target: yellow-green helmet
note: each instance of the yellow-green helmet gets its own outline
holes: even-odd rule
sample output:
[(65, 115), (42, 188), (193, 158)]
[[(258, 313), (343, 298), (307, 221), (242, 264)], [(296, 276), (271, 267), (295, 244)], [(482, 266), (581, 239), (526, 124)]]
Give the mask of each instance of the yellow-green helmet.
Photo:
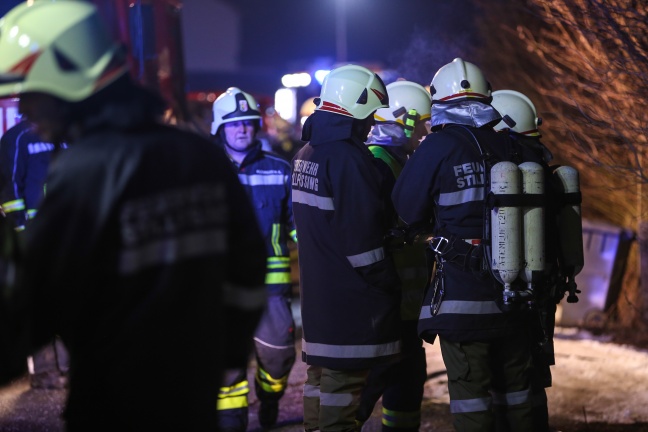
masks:
[(0, 21), (0, 96), (19, 95), (23, 93), (36, 92), (48, 94), (70, 102), (76, 102), (86, 99), (127, 72), (127, 66), (121, 45), (112, 39), (105, 28), (97, 9), (93, 4), (80, 0), (60, 0), (56, 1), (32, 0), (17, 6), (8, 12)]

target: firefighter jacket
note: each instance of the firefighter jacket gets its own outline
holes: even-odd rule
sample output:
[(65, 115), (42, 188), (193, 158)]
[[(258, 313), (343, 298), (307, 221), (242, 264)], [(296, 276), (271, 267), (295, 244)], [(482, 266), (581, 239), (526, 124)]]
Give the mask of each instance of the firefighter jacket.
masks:
[(296, 233), (293, 220), (290, 179), (290, 164), (279, 156), (262, 150), (261, 142), (257, 142), (256, 146), (248, 153), (240, 165), (236, 167), (239, 179), (245, 188), (255, 210), (258, 223), (266, 244), (267, 265), (266, 276), (266, 284), (269, 294), (278, 294), (289, 295), (292, 287), (290, 269), (290, 253), (288, 247), (288, 239), (296, 240)]
[(23, 229), (27, 219), (31, 219), (35, 215), (37, 207), (44, 193), (46, 173), (55, 145), (51, 143), (43, 142), (34, 132), (28, 121), (22, 121), (6, 132), (0, 140), (0, 174), (3, 178), (3, 186), (0, 192), (1, 198), (1, 205), (6, 215), (18, 230)]
[(383, 238), (393, 219), (383, 185), (383, 178), (377, 166), (378, 162), (360, 139), (352, 135), (353, 119), (317, 110), (306, 122), (302, 140), (311, 141), (297, 153), (292, 162), (292, 199), (299, 240), (301, 307), (303, 327), (302, 355), (305, 363), (335, 369), (350, 369), (365, 368), (394, 359), (400, 351), (399, 300), (399, 282), (393, 262), (383, 246)]
[[(482, 239), (484, 226), (485, 171), (482, 162), (482, 155), (477, 144), (490, 153), (492, 163), (518, 158), (517, 163), (527, 161), (542, 162), (533, 153), (516, 144), (508, 135), (495, 132), (489, 125), (480, 128), (472, 126), (448, 125), (442, 129), (428, 135), (406, 164), (396, 183), (392, 196), (395, 207), (401, 218), (408, 224), (434, 222), (434, 232), (457, 236), (467, 242), (476, 243)], [(487, 271), (478, 272), (466, 271), (451, 262), (444, 263), (444, 296), (437, 314), (432, 314), (431, 299), (433, 290), (429, 289), (424, 301), (419, 318), (419, 333), (423, 339), (431, 342), (437, 334), (454, 341), (466, 341), (485, 340), (527, 330), (526, 321), (528, 315), (521, 312), (503, 312), (501, 308), (502, 288)]]
[(224, 368), (245, 368), (250, 352), (252, 336), (266, 302), (264, 244), (256, 225), (254, 213), (225, 153), (207, 139), (190, 132), (156, 122), (155, 113), (161, 112), (159, 99), (128, 82), (118, 82), (120, 88), (106, 88), (102, 98), (86, 105), (78, 125), (84, 128), (80, 137), (51, 162), (48, 180), (48, 191), (28, 231), (26, 260), (21, 289), (33, 305), (32, 323), (34, 348), (59, 333), (71, 356), (70, 390), (66, 416), (77, 424), (84, 419), (100, 419), (140, 430), (217, 430), (215, 406)]

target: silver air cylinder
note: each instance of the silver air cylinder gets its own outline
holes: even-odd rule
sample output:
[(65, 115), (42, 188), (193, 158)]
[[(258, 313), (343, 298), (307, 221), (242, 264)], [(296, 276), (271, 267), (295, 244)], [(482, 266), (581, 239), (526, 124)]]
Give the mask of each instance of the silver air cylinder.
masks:
[[(504, 284), (504, 298), (505, 304), (512, 296), (511, 283), (516, 279), (521, 269), (521, 209), (517, 207), (496, 207), (491, 210), (491, 242), (492, 246), (491, 257), (492, 261), (491, 265), (494, 276)], [(491, 167), (491, 192), (496, 195), (520, 193), (520, 172), (516, 164), (509, 162), (500, 162)]]
[[(540, 206), (526, 207), (522, 209), (524, 270), (520, 275), (522, 279), (526, 282), (529, 290), (532, 290), (534, 285), (538, 282), (543, 275), (545, 268), (545, 236), (544, 209), (541, 205)], [(525, 162), (519, 165), (522, 178), (522, 194), (528, 194), (543, 195), (545, 191), (544, 176), (544, 170), (540, 164), (533, 162)]]
[[(582, 270), (584, 263), (581, 210), (581, 205), (565, 205), (560, 209), (558, 222), (559, 226), (560, 246), (560, 264), (564, 275), (573, 278)], [(580, 191), (579, 178), (579, 173), (575, 168), (567, 166), (560, 166), (554, 171), (554, 175), (562, 187), (564, 193), (576, 193)]]

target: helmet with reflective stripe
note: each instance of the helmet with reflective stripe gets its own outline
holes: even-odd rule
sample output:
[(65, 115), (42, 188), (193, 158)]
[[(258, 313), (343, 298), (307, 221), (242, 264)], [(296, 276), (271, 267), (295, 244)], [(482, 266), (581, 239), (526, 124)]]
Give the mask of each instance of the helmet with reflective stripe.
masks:
[(242, 91), (238, 88), (234, 87), (230, 87), (213, 102), (213, 121), (211, 127), (211, 134), (215, 135), (222, 124), (244, 120), (256, 120), (260, 122), (261, 118), (261, 114), (259, 110), (259, 105), (252, 95)]
[(111, 38), (102, 21), (95, 6), (90, 2), (75, 0), (59, 0), (55, 1), (30, 1), (14, 7), (0, 21), (0, 96), (18, 95), (29, 92), (37, 92), (51, 95), (69, 102), (76, 102), (86, 99), (128, 72), (123, 46)]
[[(390, 104), (388, 108), (381, 108), (377, 110), (374, 116), (377, 122), (396, 122), (404, 126), (409, 116), (415, 115), (417, 121), (429, 119), (431, 115), (431, 95), (424, 87), (411, 81), (402, 80), (390, 83), (386, 87), (389, 97)], [(416, 114), (411, 113), (414, 109)]]
[(491, 95), (491, 87), (479, 68), (473, 64), (465, 61), (460, 58), (455, 58), (452, 62), (440, 68), (433, 77), (430, 87), (430, 92), (433, 99), (433, 103), (454, 102), (466, 100), (472, 100), (489, 99)]
[(320, 97), (315, 100), (317, 106), (316, 110), (330, 112), (358, 119), (365, 119), (374, 113), (379, 108), (389, 108), (388, 92), (381, 78), (375, 73), (364, 67), (356, 65), (345, 65), (331, 71), (325, 78), (323, 82)]
[(497, 90), (492, 93), (493, 98), (491, 105), (502, 115), (502, 121), (493, 127), (497, 130), (510, 129), (518, 133), (529, 136), (539, 136), (538, 127), (543, 123), (541, 119), (537, 117), (537, 112), (535, 107), (531, 100), (525, 95), (517, 91), (511, 90)]

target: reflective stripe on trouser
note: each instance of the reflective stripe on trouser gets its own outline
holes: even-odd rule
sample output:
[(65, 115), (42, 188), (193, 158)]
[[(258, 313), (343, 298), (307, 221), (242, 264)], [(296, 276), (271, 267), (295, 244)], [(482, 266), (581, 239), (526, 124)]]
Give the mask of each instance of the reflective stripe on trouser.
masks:
[(307, 378), (304, 388), (304, 427), (306, 431), (319, 430), (323, 432), (330, 431), (360, 431), (360, 423), (355, 419), (362, 389), (365, 384), (369, 370), (340, 371), (309, 365), (307, 369)]
[(421, 413), (420, 409), (423, 396), (424, 385), (427, 378), (425, 350), (422, 345), (422, 341), (417, 335), (417, 321), (402, 321), (402, 357), (397, 363), (377, 366), (372, 368), (363, 391), (360, 406), (356, 418), (363, 423), (370, 417), (378, 400), (382, 397), (382, 431), (418, 431)]
[(291, 298), (287, 295), (274, 295), (270, 294), (268, 299), (266, 308), (255, 333), (254, 344), (258, 368), (255, 375), (255, 388), (257, 397), (261, 400), (277, 400), (281, 398), (286, 388), (288, 376), (295, 362), (296, 354), (294, 336), (294, 323), (291, 306)]
[(528, 338), (518, 337), (494, 340), (487, 342), (451, 342), (440, 336), (440, 346), (448, 377), (448, 388), (450, 396), (450, 409), (453, 416), (453, 424), (457, 432), (489, 432), (495, 429), (496, 421), (493, 408), (494, 403), (505, 402), (506, 405), (497, 405), (497, 423), (509, 429), (503, 429), (512, 432), (533, 431), (537, 429), (532, 415), (531, 386), (532, 363)]
[(217, 404), (217, 409), (219, 417), (219, 424), (221, 429), (234, 430), (243, 432), (247, 429), (248, 421), (248, 401), (249, 385), (247, 379), (245, 379), (246, 374), (246, 370), (241, 370), (229, 377), (225, 376), (224, 383), (226, 385), (220, 388)]

